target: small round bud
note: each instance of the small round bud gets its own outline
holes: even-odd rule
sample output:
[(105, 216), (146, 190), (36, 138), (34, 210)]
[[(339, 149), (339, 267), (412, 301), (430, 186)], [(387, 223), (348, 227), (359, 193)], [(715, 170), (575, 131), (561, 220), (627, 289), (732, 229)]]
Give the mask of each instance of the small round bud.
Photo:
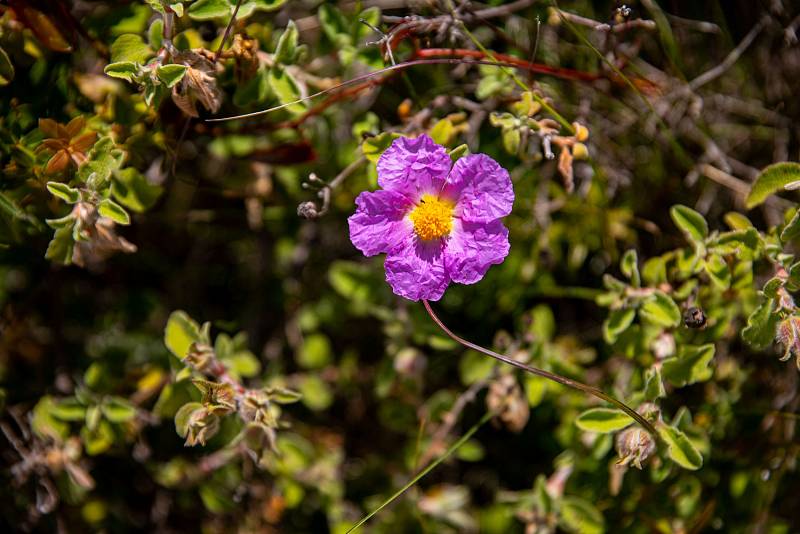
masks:
[(697, 329), (703, 328), (707, 324), (707, 319), (702, 309), (693, 306), (685, 309), (683, 316), (683, 321), (686, 326), (690, 328)]
[(310, 201), (301, 203), (297, 209), (297, 215), (306, 219), (315, 219), (318, 215), (318, 211), (315, 203)]
[(575, 131), (575, 138), (580, 142), (585, 142), (589, 137), (589, 131), (587, 127), (579, 123), (576, 122), (572, 124)]
[(397, 113), (400, 120), (406, 120), (410, 115), (412, 107), (412, 101), (407, 98), (401, 102), (397, 109)]
[(578, 142), (580, 143), (575, 143), (572, 147), (572, 155), (575, 160), (585, 160), (589, 159), (589, 154), (587, 146), (585, 144)]

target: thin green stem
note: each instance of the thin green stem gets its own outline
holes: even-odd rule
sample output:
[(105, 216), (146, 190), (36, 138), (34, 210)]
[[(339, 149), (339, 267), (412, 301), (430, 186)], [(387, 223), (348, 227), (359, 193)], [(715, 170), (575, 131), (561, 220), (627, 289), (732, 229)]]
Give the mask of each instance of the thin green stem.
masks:
[(424, 307), (433, 320), (450, 338), (464, 346), (487, 355), (497, 360), (525, 371), (531, 374), (539, 376), (568, 387), (590, 394), (615, 406), (624, 412), (648, 431), (655, 440), (659, 440), (659, 435), (654, 426), (644, 417), (629, 406), (595, 387), (540, 369), (530, 366), (466, 340), (460, 337), (449, 330), (434, 312), (427, 300), (423, 300)]
[(353, 532), (363, 525), (370, 519), (395, 500), (429, 473), (445, 460), (472, 437), (482, 425), (489, 421), (494, 414), (488, 411), (483, 417), (460, 438), (449, 447), (440, 457), (435, 460), (379, 506), (363, 518), (356, 524), (347, 531), (347, 534)]

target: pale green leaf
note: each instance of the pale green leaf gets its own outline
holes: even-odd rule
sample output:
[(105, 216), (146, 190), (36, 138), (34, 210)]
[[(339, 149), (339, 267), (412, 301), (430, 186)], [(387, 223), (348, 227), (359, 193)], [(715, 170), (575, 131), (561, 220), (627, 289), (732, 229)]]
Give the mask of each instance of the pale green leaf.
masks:
[(676, 225), (681, 229), (690, 240), (696, 243), (702, 243), (708, 236), (709, 231), (707, 223), (702, 215), (696, 211), (686, 206), (680, 205), (676, 205), (671, 208), (670, 213), (671, 217)]
[(800, 180), (800, 164), (793, 162), (782, 162), (770, 165), (763, 169), (756, 178), (746, 199), (746, 205), (749, 210), (761, 204), (771, 195), (781, 190), (788, 184)]
[(621, 410), (609, 408), (592, 408), (581, 413), (574, 422), (581, 429), (585, 431), (604, 433), (614, 432), (622, 429), (635, 422), (631, 417)]

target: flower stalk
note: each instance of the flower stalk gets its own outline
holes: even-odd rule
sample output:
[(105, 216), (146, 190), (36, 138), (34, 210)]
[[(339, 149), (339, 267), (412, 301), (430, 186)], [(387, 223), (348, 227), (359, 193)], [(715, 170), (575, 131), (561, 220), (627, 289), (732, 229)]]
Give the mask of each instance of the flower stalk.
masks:
[(594, 396), (611, 404), (623, 411), (638, 423), (657, 440), (659, 435), (654, 426), (644, 417), (626, 404), (597, 388), (547, 371), (530, 366), (466, 340), (452, 332), (434, 312), (428, 300), (422, 300), (424, 307), (432, 319), (447, 336), (465, 347), (478, 351), (499, 361), (515, 367), (529, 373)]

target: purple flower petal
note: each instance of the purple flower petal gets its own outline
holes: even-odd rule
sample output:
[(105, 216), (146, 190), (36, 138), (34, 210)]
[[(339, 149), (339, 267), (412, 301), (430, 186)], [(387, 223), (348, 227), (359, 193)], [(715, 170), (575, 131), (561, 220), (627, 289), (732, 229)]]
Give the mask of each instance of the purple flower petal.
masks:
[(473, 154), (460, 159), (455, 164), (449, 176), (443, 194), (448, 197), (456, 200), (456, 215), (466, 221), (477, 222), (488, 222), (508, 215), (511, 211), (514, 199), (513, 187), (508, 172), (489, 156), (482, 154)]
[(388, 253), (392, 251), (413, 235), (413, 224), (405, 217), (414, 205), (405, 195), (394, 191), (379, 190), (372, 192), (362, 192), (356, 199), (357, 210), (348, 220), (351, 242), (363, 253), (367, 256), (371, 256), (381, 253)]
[(444, 252), (446, 269), (452, 281), (464, 284), (474, 284), (484, 276), (491, 265), (502, 263), (509, 251), (508, 230), (499, 219), (486, 223), (473, 223), (456, 219)]
[(388, 255), (385, 262), (386, 280), (392, 288), (394, 293), (415, 302), (422, 299), (435, 301), (440, 299), (449, 284), (450, 280), (444, 265), (443, 242), (425, 243), (412, 238), (406, 241), (406, 246)]
[(416, 138), (399, 137), (392, 144), (382, 155), (377, 163), (378, 183), (384, 189), (405, 193), (415, 201), (425, 194), (437, 194), (443, 187), (452, 163), (445, 148), (437, 144), (427, 135), (423, 134)]

